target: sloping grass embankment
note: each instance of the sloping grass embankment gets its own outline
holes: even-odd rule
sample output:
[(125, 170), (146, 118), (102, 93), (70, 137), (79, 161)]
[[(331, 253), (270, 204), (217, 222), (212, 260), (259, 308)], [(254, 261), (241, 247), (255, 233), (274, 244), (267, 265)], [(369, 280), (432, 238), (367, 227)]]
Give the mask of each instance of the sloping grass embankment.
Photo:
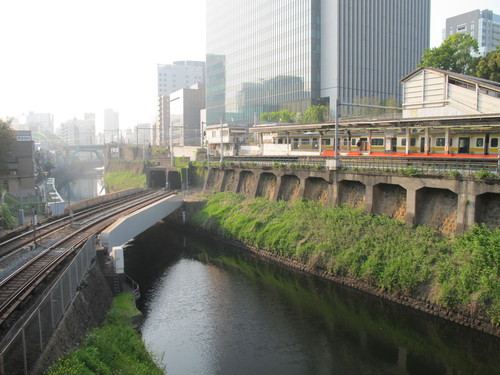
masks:
[(72, 352), (67, 356), (56, 361), (43, 375), (105, 375), (109, 374), (136, 375), (145, 375), (164, 374), (163, 370), (156, 365), (151, 355), (147, 350), (141, 336), (134, 328), (131, 322), (134, 317), (141, 314), (136, 308), (134, 299), (131, 294), (124, 293), (115, 297), (112, 308), (108, 313), (106, 320), (102, 327), (92, 330), (85, 338), (81, 344), (81, 348)]
[(194, 225), (279, 255), (298, 259), (309, 267), (323, 269), (335, 275), (351, 277), (383, 290), (429, 301), (435, 305), (456, 311), (464, 312), (473, 317), (486, 317), (493, 325), (500, 326), (500, 231), (477, 225), (457, 238), (444, 238), (429, 227), (413, 227), (382, 215), (367, 215), (360, 209), (354, 209), (347, 206), (325, 207), (316, 202), (299, 199), (291, 202), (280, 201), (274, 202), (261, 198), (246, 200), (244, 196), (230, 193), (217, 193), (210, 198), (204, 208), (193, 215), (191, 221)]

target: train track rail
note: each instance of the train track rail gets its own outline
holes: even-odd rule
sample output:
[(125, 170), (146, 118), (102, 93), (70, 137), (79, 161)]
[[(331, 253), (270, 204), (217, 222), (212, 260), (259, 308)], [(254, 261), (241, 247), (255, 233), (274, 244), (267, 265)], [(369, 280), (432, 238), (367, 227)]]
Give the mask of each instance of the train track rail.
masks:
[(55, 232), (68, 227), (71, 223), (86, 219), (100, 212), (104, 212), (118, 206), (137, 199), (146, 198), (152, 194), (156, 194), (155, 191), (148, 190), (125, 197), (93, 207), (76, 212), (71, 217), (67, 215), (59, 219), (37, 226), (36, 229), (31, 229), (11, 238), (4, 240), (0, 243), (0, 262), (13, 253), (26, 246), (34, 242), (35, 236), (38, 242), (39, 242), (53, 234)]
[(106, 215), (101, 213), (77, 228), (73, 228), (70, 233), (61, 238), (21, 266), (0, 282), (0, 338), (25, 310), (30, 306), (27, 302), (40, 296), (45, 286), (49, 285), (58, 272), (55, 272), (71, 260), (80, 246), (92, 235), (99, 232), (122, 216), (148, 205), (173, 194), (173, 192), (158, 191), (145, 197), (138, 197), (134, 200), (126, 203), (121, 202), (120, 208), (106, 211)]

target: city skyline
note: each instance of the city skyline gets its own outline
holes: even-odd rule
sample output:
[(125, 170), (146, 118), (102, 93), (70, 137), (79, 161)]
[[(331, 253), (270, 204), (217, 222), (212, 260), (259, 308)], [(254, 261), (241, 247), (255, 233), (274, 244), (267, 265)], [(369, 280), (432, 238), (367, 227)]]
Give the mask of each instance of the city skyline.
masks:
[[(1, 34), (11, 36), (0, 40), (1, 51), (10, 51), (9, 58), (0, 62), (0, 81), (2, 85), (0, 96), (0, 117), (19, 117), (30, 112), (53, 113), (55, 127), (72, 118), (81, 118), (84, 113), (95, 113), (98, 132), (103, 130), (103, 110), (111, 107), (120, 114), (120, 129), (131, 129), (139, 123), (153, 122), (157, 107), (157, 64), (168, 64), (180, 60), (205, 60), (205, 0), (177, 3), (153, 0), (137, 5), (119, 1), (98, 2), (94, 0), (78, 4), (55, 0), (40, 2), (28, 0), (20, 2), (4, 2), (0, 7), (4, 19), (0, 27)], [(441, 42), (441, 34), (447, 18), (476, 9), (489, 9), (496, 13), (500, 13), (498, 2), (491, 0), (480, 0), (473, 4), (465, 1), (443, 1), (431, 0), (431, 34), (430, 47), (437, 47)]]

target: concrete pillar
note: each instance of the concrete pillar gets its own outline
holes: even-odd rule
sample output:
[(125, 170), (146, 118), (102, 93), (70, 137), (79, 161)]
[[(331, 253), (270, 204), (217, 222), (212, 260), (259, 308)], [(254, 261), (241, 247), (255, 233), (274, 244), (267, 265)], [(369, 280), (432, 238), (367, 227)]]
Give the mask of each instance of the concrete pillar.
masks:
[(300, 177), (299, 178), (300, 183), (299, 190), (299, 197), (303, 198), (305, 194), (305, 188), (306, 178)]
[(340, 192), (338, 178), (338, 171), (330, 171), (331, 175), (331, 190), (330, 203), (335, 206), (337, 206), (338, 205)]
[(445, 154), (449, 154), (450, 148), (449, 144), (450, 136), (450, 130), (449, 128), (445, 128), (445, 143), (444, 152)]
[(374, 186), (370, 184), (371, 185), (365, 185), (365, 207), (364, 209), (365, 213), (370, 214), (372, 213), (373, 205), (374, 190)]
[(457, 227), (456, 229), (457, 233), (463, 232), (465, 230), (476, 222), (475, 216), (476, 208), (476, 196), (467, 194), (458, 194), (457, 211)]
[(416, 199), (417, 194), (416, 190), (411, 189), (407, 189), (406, 210), (406, 222), (412, 225), (416, 224), (415, 223), (416, 217), (416, 208), (417, 204)]
[(371, 150), (372, 136), (372, 130), (369, 130), (368, 133), (367, 148), (368, 154), (371, 154)]
[(237, 193), (238, 191), (239, 184), (241, 176), (242, 170), (240, 170), (238, 174), (237, 172), (236, 174), (237, 170), (235, 170), (235, 181), (232, 193)]
[(425, 141), (424, 144), (424, 152), (427, 156), (428, 155), (430, 151), (430, 147), (429, 140), (430, 142), (429, 133), (429, 128), (427, 127), (425, 127), (424, 134)]
[(411, 153), (410, 142), (411, 144), (410, 129), (408, 126), (406, 129), (406, 147), (405, 152), (406, 154), (410, 154)]
[(277, 201), (278, 199), (281, 188), (282, 181), (282, 177), (283, 176), (280, 175), (276, 176), (276, 186), (272, 195), (270, 198), (273, 201)]

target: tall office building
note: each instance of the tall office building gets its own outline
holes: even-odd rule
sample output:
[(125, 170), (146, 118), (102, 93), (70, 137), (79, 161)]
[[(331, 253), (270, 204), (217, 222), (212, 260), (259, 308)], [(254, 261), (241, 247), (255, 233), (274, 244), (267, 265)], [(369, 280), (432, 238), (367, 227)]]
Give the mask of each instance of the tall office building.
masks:
[(39, 113), (29, 112), (26, 118), (26, 124), (31, 132), (49, 132), (54, 133), (54, 128), (53, 115), (49, 113)]
[(182, 89), (170, 94), (170, 120), (172, 143), (175, 146), (201, 146), (201, 130), (200, 111), (205, 108), (205, 88), (203, 84), (199, 83), (187, 88)]
[(456, 33), (465, 33), (469, 34), (478, 41), (479, 53), (482, 57), (498, 48), (500, 43), (500, 15), (495, 14), (490, 10), (478, 10), (480, 9), (465, 13), (446, 19), (445, 38)]
[(120, 137), (119, 132), (119, 116), (118, 112), (111, 109), (104, 109), (104, 143), (114, 142), (118, 142)]
[(211, 124), (220, 122), (241, 122), (252, 123), (261, 113), (286, 109), (295, 112), (304, 112), (310, 105), (323, 104), (333, 109), (337, 97), (344, 103), (367, 97), (382, 100), (393, 97), (401, 103), (401, 90), (400, 79), (415, 69), (424, 51), (429, 45), (430, 13), (430, 0), (232, 0), (207, 0), (207, 75), (206, 79), (207, 103), (207, 122)]
[(168, 95), (173, 92), (185, 88), (187, 88), (196, 83), (205, 83), (205, 62), (201, 61), (177, 61), (172, 64), (158, 64), (158, 96)]

